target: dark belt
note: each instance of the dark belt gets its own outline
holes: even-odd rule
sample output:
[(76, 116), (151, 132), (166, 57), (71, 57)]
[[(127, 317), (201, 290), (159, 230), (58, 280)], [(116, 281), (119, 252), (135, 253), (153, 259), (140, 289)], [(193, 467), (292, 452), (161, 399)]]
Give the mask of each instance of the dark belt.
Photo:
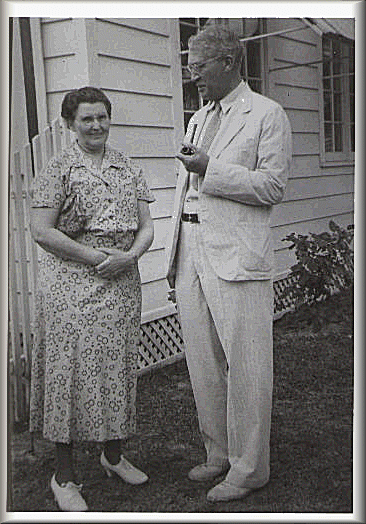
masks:
[(182, 221), (187, 222), (195, 223), (199, 223), (198, 213), (182, 213), (181, 218)]

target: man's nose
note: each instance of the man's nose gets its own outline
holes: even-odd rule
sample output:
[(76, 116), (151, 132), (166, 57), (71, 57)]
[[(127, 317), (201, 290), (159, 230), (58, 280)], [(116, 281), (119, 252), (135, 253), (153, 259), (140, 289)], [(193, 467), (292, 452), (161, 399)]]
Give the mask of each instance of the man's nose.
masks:
[(101, 127), (101, 123), (99, 119), (98, 118), (94, 118), (92, 122), (92, 126), (93, 128), (97, 128)]
[(191, 77), (191, 82), (196, 82), (200, 77), (200, 73), (196, 71), (193, 71), (190, 73)]

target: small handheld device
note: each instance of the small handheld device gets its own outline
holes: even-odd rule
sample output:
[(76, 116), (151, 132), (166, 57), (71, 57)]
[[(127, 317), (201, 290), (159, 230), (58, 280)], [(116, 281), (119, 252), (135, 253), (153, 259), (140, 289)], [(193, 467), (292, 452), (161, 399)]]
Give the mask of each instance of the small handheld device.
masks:
[(194, 154), (194, 150), (189, 146), (185, 145), (181, 148), (181, 154), (186, 155), (192, 155)]
[[(180, 152), (184, 155), (193, 155), (194, 153), (194, 149), (191, 147), (187, 145), (183, 145)], [(194, 142), (194, 140), (197, 128), (197, 124), (193, 124), (192, 129), (191, 135), (188, 141), (192, 143)]]

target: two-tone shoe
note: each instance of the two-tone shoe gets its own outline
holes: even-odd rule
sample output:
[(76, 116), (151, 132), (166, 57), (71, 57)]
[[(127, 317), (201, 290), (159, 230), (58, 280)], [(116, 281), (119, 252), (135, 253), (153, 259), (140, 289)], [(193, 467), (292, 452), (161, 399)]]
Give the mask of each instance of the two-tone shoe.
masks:
[(121, 455), (119, 463), (115, 465), (110, 464), (105, 455), (103, 450), (100, 461), (107, 475), (111, 477), (114, 472), (116, 474), (126, 482), (130, 484), (137, 485), (145, 483), (148, 479), (147, 475), (128, 462), (126, 458)]

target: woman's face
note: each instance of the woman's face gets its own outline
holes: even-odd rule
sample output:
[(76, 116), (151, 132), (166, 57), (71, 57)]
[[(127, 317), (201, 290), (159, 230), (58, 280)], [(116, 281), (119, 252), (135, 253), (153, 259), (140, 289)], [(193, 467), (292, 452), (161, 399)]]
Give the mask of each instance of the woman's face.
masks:
[(79, 104), (73, 123), (70, 125), (70, 129), (76, 133), (79, 145), (88, 152), (94, 153), (102, 151), (109, 135), (110, 121), (105, 105), (101, 102), (97, 102), (95, 103), (83, 103)]

